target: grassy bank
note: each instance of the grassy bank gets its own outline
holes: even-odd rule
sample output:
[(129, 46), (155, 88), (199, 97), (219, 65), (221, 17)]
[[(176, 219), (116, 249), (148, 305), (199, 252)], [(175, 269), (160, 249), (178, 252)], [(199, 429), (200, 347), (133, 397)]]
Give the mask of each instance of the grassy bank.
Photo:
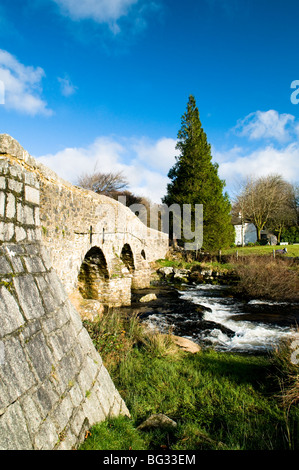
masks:
[[(217, 276), (212, 279), (215, 283), (219, 274), (224, 275), (225, 282), (232, 285), (231, 290), (233, 294), (249, 299), (256, 298), (267, 300), (294, 302), (299, 302), (299, 265), (298, 260), (290, 256), (276, 256), (275, 258), (270, 254), (274, 247), (260, 246), (258, 247), (247, 247), (238, 249), (238, 256), (230, 250), (223, 251), (221, 259), (217, 260), (217, 256), (206, 257), (205, 261), (192, 260), (188, 261), (188, 254), (172, 252), (169, 253), (168, 258), (164, 260), (160, 260), (156, 263), (157, 267), (168, 267), (186, 269), (190, 270), (189, 278), (191, 282), (197, 280), (197, 273), (204, 271), (208, 271), (217, 272)], [(299, 245), (296, 249), (299, 255)], [(211, 282), (209, 276), (206, 282)]]
[[(240, 256), (259, 255), (265, 255), (270, 257), (273, 256), (273, 250), (280, 250), (284, 248), (284, 246), (272, 246), (262, 245), (260, 246), (254, 246), (236, 247), (222, 250), (222, 255), (236, 255), (237, 250)], [(299, 257), (299, 245), (286, 245), (287, 250), (286, 257)]]
[(233, 267), (239, 281), (234, 285), (233, 292), (246, 298), (256, 298), (274, 301), (295, 302), (299, 302), (299, 263), (289, 258), (281, 258), (273, 259), (262, 256), (256, 256), (252, 255), (234, 261)]
[[(175, 346), (170, 335), (148, 334), (135, 316), (130, 319), (123, 317), (121, 310), (104, 314), (100, 321), (95, 323), (85, 322), (87, 328), (131, 414), (131, 419), (121, 417), (103, 422), (93, 427), (89, 436), (81, 447), (82, 450), (99, 449), (106, 450), (153, 450), (157, 449), (190, 450), (204, 449), (215, 450), (262, 450), (299, 449), (299, 410), (297, 405), (298, 393), (290, 377), (298, 377), (298, 366), (292, 366), (292, 371), (288, 370), (289, 358), (286, 352), (264, 357), (260, 357), (221, 353), (209, 350), (194, 354), (187, 353)], [(138, 430), (138, 425), (154, 413), (163, 413), (177, 422), (177, 429)], [(285, 396), (293, 397), (294, 393), (297, 398), (287, 401)]]

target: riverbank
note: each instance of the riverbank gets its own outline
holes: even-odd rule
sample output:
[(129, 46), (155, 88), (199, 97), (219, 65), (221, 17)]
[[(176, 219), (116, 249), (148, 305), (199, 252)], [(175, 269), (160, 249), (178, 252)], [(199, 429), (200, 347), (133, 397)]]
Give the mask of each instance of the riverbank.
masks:
[[(299, 450), (298, 434), (299, 410), (297, 406), (285, 407), (280, 385), (282, 377), (278, 372), (274, 358), (270, 356), (254, 356), (218, 352), (212, 349), (205, 350), (195, 353), (188, 353), (174, 344), (172, 335), (151, 334), (143, 329), (135, 317), (120, 316), (120, 312), (110, 312), (108, 317), (97, 324), (86, 325), (118, 390), (124, 399), (131, 414), (131, 418), (112, 418), (93, 427), (80, 449), (85, 450), (159, 450)], [(140, 425), (151, 416), (161, 413), (176, 423), (171, 429), (167, 426), (150, 427), (141, 429)]]
[[(224, 284), (230, 286), (231, 294), (245, 300), (257, 299), (280, 302), (299, 303), (299, 259), (283, 255), (269, 256), (265, 254), (258, 254), (257, 250), (251, 251), (251, 246), (243, 249), (243, 255), (224, 254), (216, 255), (189, 253), (178, 248), (170, 250), (166, 259), (155, 262), (155, 269), (162, 280), (175, 285), (184, 282), (188, 284), (201, 284), (205, 283), (216, 284)], [(252, 247), (253, 248), (265, 248), (263, 247)]]
[[(84, 322), (131, 414), (131, 418), (113, 418), (93, 427), (81, 449), (123, 450), (299, 450), (299, 409), (292, 397), (292, 406), (285, 398), (291, 375), (298, 374), (298, 368), (287, 374), (285, 364), (275, 352), (261, 355), (220, 352), (212, 348), (204, 348), (195, 353), (187, 352), (175, 343), (173, 333), (183, 336), (189, 333), (191, 323), (213, 328), (220, 326), (212, 322), (205, 324), (204, 315), (209, 312), (207, 308), (184, 299), (184, 282), (180, 281), (180, 291), (168, 282), (153, 270), (153, 284), (150, 289), (134, 291), (130, 308), (112, 309), (103, 312), (99, 322)], [(152, 316), (171, 316), (179, 311), (182, 317), (188, 318), (188, 324), (182, 322), (181, 331), (167, 328), (162, 334), (153, 331), (145, 321)], [(140, 425), (153, 414), (164, 414), (176, 423), (175, 428), (161, 426), (141, 430)], [(293, 387), (291, 397), (298, 396), (298, 389)], [(228, 329), (223, 329), (223, 335), (232, 334)], [(151, 293), (148, 302), (140, 302)]]

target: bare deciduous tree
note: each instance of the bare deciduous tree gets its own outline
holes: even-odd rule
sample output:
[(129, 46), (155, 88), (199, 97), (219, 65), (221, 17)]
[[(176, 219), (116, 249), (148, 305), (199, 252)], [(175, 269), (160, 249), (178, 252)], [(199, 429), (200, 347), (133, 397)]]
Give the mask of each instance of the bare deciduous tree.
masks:
[(280, 233), (282, 229), (287, 223), (291, 223), (296, 215), (292, 207), (294, 195), (294, 191), (292, 185), (284, 180), (280, 175), (269, 175), (264, 177), (247, 179), (242, 188), (240, 194), (235, 198), (234, 213), (240, 213), (242, 219), (253, 223), (256, 227), (258, 240), (261, 240), (261, 231), (267, 224)]
[(273, 231), (277, 233), (278, 242), (282, 241), (281, 240), (281, 236), (282, 232), (285, 227), (292, 226), (297, 224), (297, 219), (298, 215), (296, 207), (295, 196), (295, 188), (290, 184), (286, 183), (285, 187), (283, 189), (284, 194), (285, 198), (282, 200), (280, 205), (275, 212), (271, 215), (267, 224), (268, 228)]
[(127, 189), (128, 185), (128, 181), (121, 172), (116, 172), (102, 173), (96, 170), (96, 165), (93, 171), (94, 172), (82, 174), (77, 181), (77, 185), (85, 189), (91, 190), (98, 194), (102, 194), (112, 198), (120, 202), (124, 202), (121, 197), (125, 197), (125, 205), (131, 209), (135, 214), (136, 210), (138, 216), (138, 205), (143, 205), (146, 211), (146, 218), (145, 222), (147, 226), (150, 226), (150, 209), (153, 203), (148, 199), (141, 196), (137, 196)]
[(128, 187), (128, 182), (124, 175), (120, 172), (116, 172), (102, 173), (95, 170), (91, 173), (86, 173), (82, 175), (78, 178), (77, 185), (81, 187), (96, 192), (94, 193), (103, 194), (109, 196), (116, 192), (124, 190)]

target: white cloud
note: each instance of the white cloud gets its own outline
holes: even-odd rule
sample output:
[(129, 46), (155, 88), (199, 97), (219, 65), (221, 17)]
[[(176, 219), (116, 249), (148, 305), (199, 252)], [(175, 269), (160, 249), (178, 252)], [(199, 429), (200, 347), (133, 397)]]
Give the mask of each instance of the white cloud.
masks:
[(37, 159), (57, 173), (62, 178), (75, 184), (79, 176), (85, 173), (93, 172), (95, 168), (100, 172), (121, 171), (127, 177), (130, 186), (129, 189), (135, 194), (147, 197), (153, 202), (160, 203), (162, 198), (166, 192), (166, 187), (168, 180), (166, 175), (170, 167), (174, 162), (174, 157), (173, 153), (175, 144), (173, 140), (164, 138), (154, 142), (144, 138), (139, 139), (121, 139), (114, 137), (102, 137), (97, 138), (90, 146), (83, 148), (67, 148), (60, 151), (55, 154), (50, 154), (38, 157)]
[(52, 0), (60, 6), (62, 12), (66, 15), (70, 16), (70, 18), (74, 20), (91, 19), (98, 23), (108, 23), (113, 31), (115, 33), (119, 32), (119, 28), (117, 24), (117, 20), (122, 17), (127, 15), (130, 9), (133, 5), (138, 3), (139, 0)]
[(163, 137), (157, 141), (153, 142), (146, 139), (139, 139), (133, 147), (137, 154), (139, 159), (157, 170), (161, 170), (167, 172), (170, 168), (175, 162), (175, 156), (178, 155), (178, 151), (175, 149), (177, 141), (173, 139)]
[(73, 85), (71, 81), (68, 77), (62, 78), (58, 77), (58, 80), (60, 84), (61, 92), (63, 96), (68, 97), (72, 95), (76, 92), (77, 88), (77, 87)]
[(41, 85), (42, 78), (46, 75), (44, 71), (41, 67), (26, 66), (19, 62), (13, 55), (6, 51), (0, 49), (0, 80), (4, 83), (5, 97), (5, 105), (8, 109), (12, 109), (33, 116), (38, 114), (51, 115), (52, 111), (47, 108), (47, 103), (41, 97), (42, 90)]
[(227, 150), (221, 151), (217, 150), (216, 146), (212, 146), (211, 152), (213, 157), (213, 161), (219, 163), (217, 164), (222, 164), (226, 162), (234, 161), (239, 157), (242, 152), (242, 147), (236, 145), (232, 148)]
[(166, 193), (166, 188), (169, 181), (166, 175), (154, 170), (145, 169), (139, 162), (138, 164), (133, 165), (125, 170), (125, 174), (126, 172), (130, 183), (130, 189), (134, 194), (146, 197), (150, 200), (155, 203), (161, 203), (161, 199)]
[(226, 180), (227, 186), (230, 187), (249, 176), (265, 176), (269, 174), (279, 174), (289, 182), (293, 183), (299, 180), (299, 143), (294, 142), (281, 149), (277, 149), (272, 145), (260, 148), (248, 154), (240, 149), (238, 153), (232, 152), (231, 159), (228, 158), (229, 152), (226, 153), (225, 160), (219, 166), (219, 175)]
[(85, 148), (66, 148), (54, 154), (48, 154), (38, 158), (42, 163), (49, 167), (65, 180), (75, 183), (78, 177), (83, 173), (88, 173), (93, 171), (96, 166), (98, 171), (107, 172), (112, 169), (118, 171), (122, 170), (119, 160), (120, 160), (125, 149), (118, 143), (109, 138), (102, 137), (97, 139), (89, 146)]
[(0, 79), (4, 85), (4, 90), (5, 106), (9, 109), (13, 109), (20, 112), (34, 116), (37, 114), (51, 115), (52, 111), (47, 108), (47, 103), (41, 97), (41, 82), (45, 74), (44, 70), (40, 67), (25, 66), (18, 61), (13, 55), (6, 51), (0, 49)]
[[(154, 140), (145, 137), (141, 138), (120, 138), (116, 136), (103, 136), (98, 138), (88, 146), (80, 148), (66, 148), (56, 153), (39, 157), (40, 161), (55, 171), (58, 175), (74, 184), (81, 173), (92, 172), (95, 168), (101, 172), (122, 171), (129, 181), (131, 191), (138, 195), (142, 195), (157, 203), (161, 203), (161, 198), (165, 195), (168, 181), (167, 173), (175, 162), (175, 157), (178, 153), (175, 148), (177, 142), (173, 139), (164, 137)], [(212, 152), (213, 160), (219, 164), (219, 176), (226, 180), (228, 191), (230, 195), (239, 182), (251, 175), (260, 176), (276, 173), (281, 175), (288, 181), (292, 183), (299, 180), (299, 144), (295, 138), (293, 142), (288, 142), (283, 145), (276, 145), (272, 142), (263, 144), (253, 150), (239, 145), (235, 145), (228, 149), (223, 151), (213, 147)]]
[(273, 139), (279, 142), (284, 142), (289, 140), (294, 129), (294, 125), (295, 117), (289, 114), (280, 114), (275, 110), (270, 110), (265, 112), (259, 111), (250, 114), (243, 119), (239, 121), (235, 129), (238, 135), (247, 137), (251, 140), (264, 139)]
[[(212, 152), (213, 158), (219, 165), (219, 176), (226, 181), (227, 191), (231, 194), (237, 191), (242, 181), (251, 176), (257, 177), (264, 176), (271, 174), (278, 174), (291, 183), (295, 183), (299, 181), (299, 145), (298, 141), (299, 129), (299, 125), (294, 116), (287, 114), (280, 114), (274, 110), (270, 110), (266, 112), (258, 111), (249, 115), (244, 119), (239, 121), (237, 125), (233, 130), (239, 136), (247, 137), (248, 140), (244, 146), (236, 145), (226, 150), (219, 150), (213, 147)], [(259, 146), (256, 145), (260, 139)], [(251, 144), (255, 141), (254, 145)]]

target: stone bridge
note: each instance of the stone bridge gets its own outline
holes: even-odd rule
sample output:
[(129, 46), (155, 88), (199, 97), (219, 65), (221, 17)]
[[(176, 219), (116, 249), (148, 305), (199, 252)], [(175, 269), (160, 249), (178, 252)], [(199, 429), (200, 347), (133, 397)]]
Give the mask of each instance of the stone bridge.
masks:
[(109, 417), (131, 414), (115, 387), (76, 310), (69, 297), (78, 287), (85, 298), (98, 298), (105, 305), (129, 305), (132, 287), (143, 287), (149, 284), (150, 262), (165, 255), (168, 248), (168, 237), (164, 234), (150, 230), (125, 206), (113, 200), (73, 186), (36, 161), (10, 136), (3, 134), (0, 138), (0, 450), (44, 450), (77, 448), (92, 425)]
[[(122, 204), (108, 197), (74, 186), (58, 177), (55, 173), (31, 157), (16, 140), (4, 134), (0, 136), (0, 153), (6, 155), (9, 160), (14, 161), (23, 166), (37, 178), (36, 188), (27, 186), (28, 204), (35, 204), (35, 208), (17, 205), (17, 190), (10, 195), (11, 201), (16, 198), (13, 216), (20, 228), (4, 240), (20, 242), (25, 235), (22, 224), (33, 225), (36, 221), (40, 228), (40, 236), (43, 243), (49, 250), (53, 266), (69, 294), (78, 288), (84, 298), (98, 299), (102, 304), (112, 306), (129, 305), (131, 298), (131, 288), (143, 288), (149, 286), (150, 278), (150, 262), (164, 257), (168, 249), (168, 235), (146, 227), (133, 212)], [(18, 189), (16, 184), (14, 189)]]

